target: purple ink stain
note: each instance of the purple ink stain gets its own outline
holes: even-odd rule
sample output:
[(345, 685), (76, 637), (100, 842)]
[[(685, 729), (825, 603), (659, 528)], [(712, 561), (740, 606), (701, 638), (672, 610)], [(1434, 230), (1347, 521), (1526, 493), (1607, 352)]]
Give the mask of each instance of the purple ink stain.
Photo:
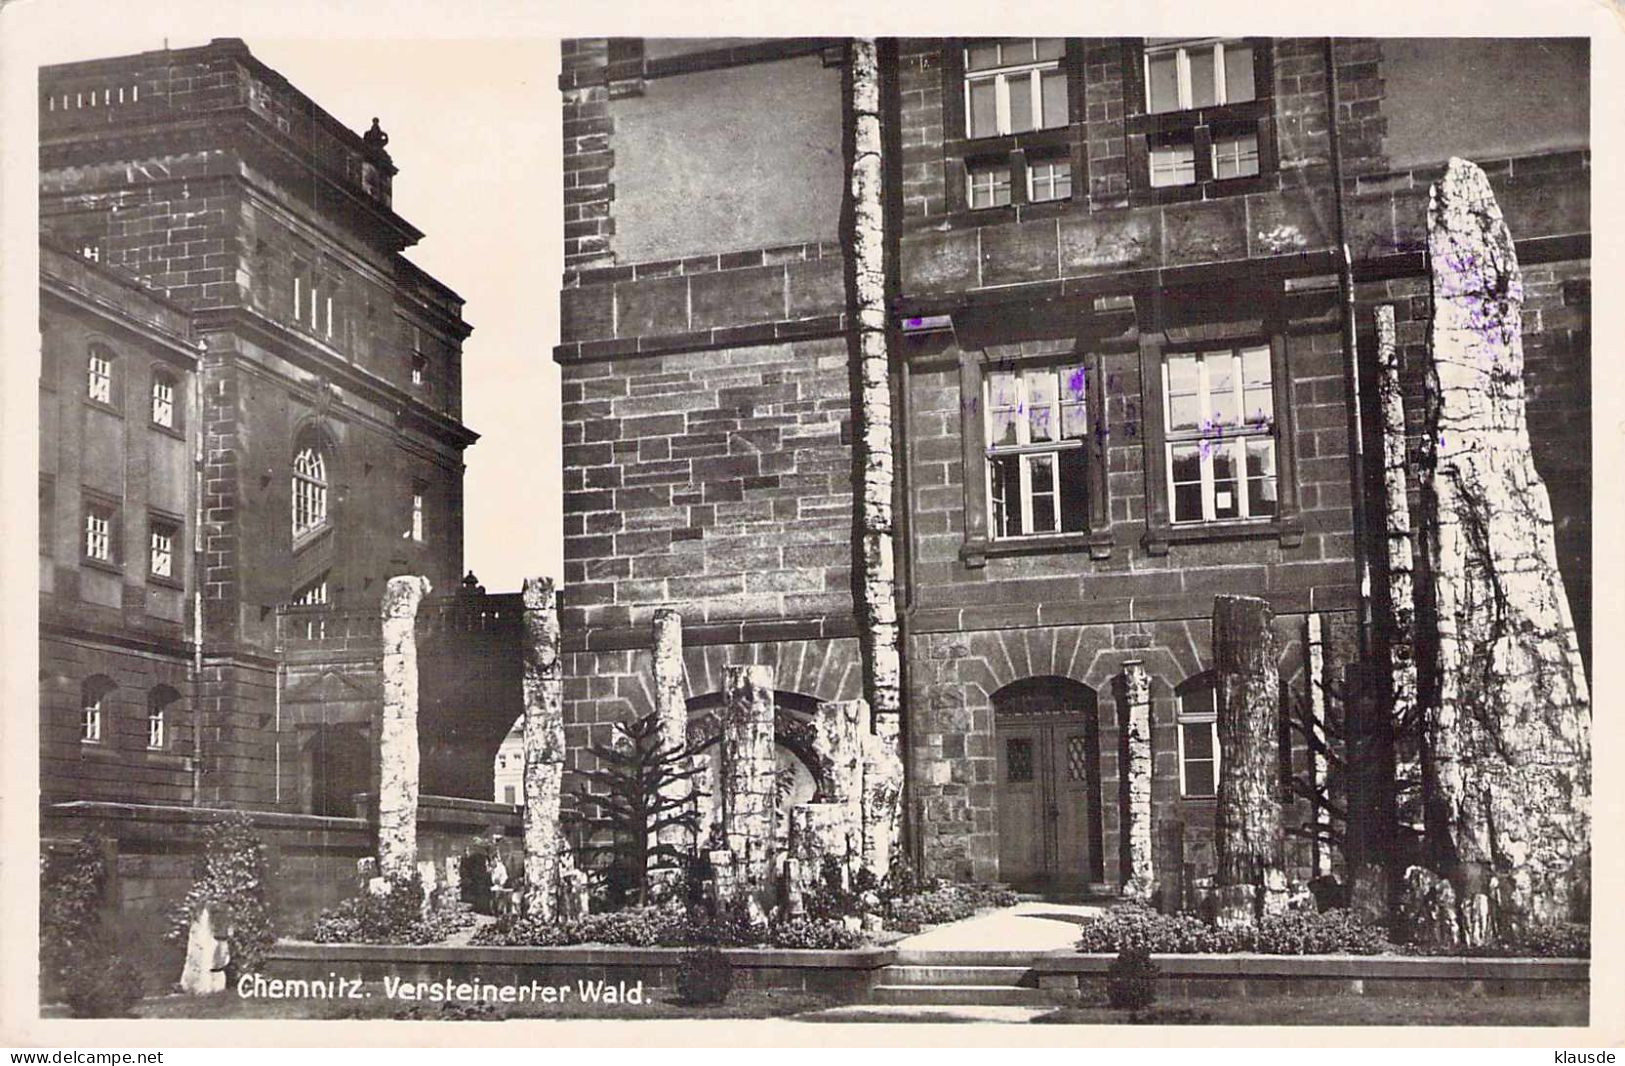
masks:
[(1076, 367), (1068, 374), (1067, 387), (1072, 398), (1081, 399), (1085, 396), (1086, 388), (1086, 371), (1084, 367)]

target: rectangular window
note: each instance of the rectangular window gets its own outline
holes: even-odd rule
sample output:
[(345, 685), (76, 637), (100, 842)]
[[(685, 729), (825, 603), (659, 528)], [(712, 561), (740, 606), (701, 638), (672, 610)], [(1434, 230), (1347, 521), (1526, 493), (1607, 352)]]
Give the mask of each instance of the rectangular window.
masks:
[(411, 504), (411, 539), (420, 543), (425, 540), (425, 505), (426, 487), (421, 483), (414, 483)]
[(504, 785), (504, 798), (503, 802), (507, 804), (512, 805), (516, 803), (516, 788), (512, 785)]
[(988, 513), (993, 538), (1002, 538), (1085, 531), (1089, 520), (1087, 444), (1089, 433), (1087, 368), (1082, 363), (992, 371), (984, 380), (985, 439), (988, 468)]
[(1011, 175), (1009, 166), (1002, 164), (973, 164), (967, 166), (967, 200), (972, 209), (1002, 206), (1011, 204)]
[(425, 383), (427, 362), (426, 358), (420, 354), (414, 354), (411, 363), (411, 383), (415, 386), (421, 386)]
[(1253, 52), (1250, 44), (1239, 40), (1197, 39), (1152, 39), (1147, 42), (1144, 53), (1144, 73), (1147, 112), (1155, 114), (1240, 103), (1255, 99)]
[(149, 709), (148, 722), (148, 749), (164, 749), (167, 741), (165, 715), (165, 707), (158, 706)]
[(1186, 798), (1208, 798), (1216, 795), (1220, 761), (1216, 717), (1215, 689), (1209, 676), (1189, 682), (1177, 693), (1181, 792)]
[(149, 535), (149, 562), (150, 574), (155, 577), (172, 578), (176, 576), (175, 551), (178, 530), (172, 523), (153, 521)]
[(1034, 755), (1033, 742), (1031, 738), (1011, 737), (1006, 739), (1006, 781), (1012, 783), (1025, 783), (1034, 781)]
[(1028, 200), (1033, 203), (1068, 199), (1072, 194), (1072, 171), (1070, 159), (1041, 159), (1028, 164)]
[(1256, 132), (1242, 134), (1215, 137), (1212, 143), (1212, 175), (1218, 180), (1259, 174), (1259, 152)]
[(82, 708), (81, 741), (85, 743), (100, 743), (102, 739), (102, 697), (86, 702)]
[(151, 421), (158, 426), (171, 429), (175, 427), (175, 384), (170, 380), (157, 376), (152, 383), (152, 404)]
[(1149, 173), (1150, 185), (1155, 188), (1188, 185), (1194, 184), (1196, 180), (1194, 144), (1190, 141), (1175, 140), (1149, 148)]
[(301, 264), (296, 263), (294, 270), (292, 294), (292, 310), (293, 318), (297, 321), (301, 319), (304, 302), (303, 294), (305, 289), (304, 268)]
[(111, 357), (99, 351), (92, 351), (88, 358), (87, 371), (87, 394), (90, 400), (108, 404), (112, 404), (112, 391), (113, 363)]
[(1213, 351), (1169, 353), (1163, 361), (1167, 475), (1171, 517), (1175, 524), (1269, 517), (1277, 514), (1278, 494), (1271, 353), (1268, 344)]
[(329, 605), (328, 581), (326, 575), (307, 585), (295, 593), (293, 600), (294, 606), (312, 607)]
[(84, 529), (84, 555), (88, 559), (111, 564), (116, 562), (114, 533), (115, 509), (107, 505), (91, 503), (86, 506)]
[(1068, 123), (1067, 78), (1060, 62), (1066, 46), (1061, 38), (1017, 38), (1002, 40), (974, 40), (963, 49), (966, 137), (979, 138), (1064, 126)]

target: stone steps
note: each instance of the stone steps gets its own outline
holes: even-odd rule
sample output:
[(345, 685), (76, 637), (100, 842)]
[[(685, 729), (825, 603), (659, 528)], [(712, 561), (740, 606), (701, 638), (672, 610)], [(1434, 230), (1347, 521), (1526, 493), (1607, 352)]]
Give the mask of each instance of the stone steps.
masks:
[(871, 989), (870, 1003), (882, 1005), (943, 1006), (1056, 1006), (1056, 1001), (1051, 993), (1036, 988), (996, 985), (945, 984), (941, 985), (882, 984)]
[(1026, 984), (1034, 987), (1036, 983), (1031, 967), (1025, 966), (947, 966), (925, 965), (890, 965), (882, 971), (883, 982), (889, 985), (924, 985), (1016, 986)]
[(998, 951), (901, 949), (897, 962), (882, 969), (868, 1001), (873, 1005), (939, 1007), (1042, 1007), (1055, 1005), (1054, 994), (1038, 988), (1032, 951)]

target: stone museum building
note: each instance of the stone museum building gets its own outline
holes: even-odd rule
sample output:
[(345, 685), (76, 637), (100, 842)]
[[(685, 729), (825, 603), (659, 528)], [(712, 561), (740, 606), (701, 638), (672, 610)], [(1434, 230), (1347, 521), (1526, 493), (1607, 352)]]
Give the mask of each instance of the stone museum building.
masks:
[[(1535, 461), (1552, 495), (1560, 564), (1587, 657), (1590, 626), (1588, 55), (1585, 40), (1008, 38), (888, 40), (880, 44), (883, 201), (901, 691), (904, 849), (929, 872), (1070, 892), (1116, 890), (1129, 880), (1128, 679), (1149, 679), (1151, 825), (1159, 877), (1210, 875), (1218, 769), (1212, 621), (1216, 594), (1262, 596), (1273, 609), (1284, 705), (1311, 704), (1333, 719), (1344, 670), (1380, 643), (1388, 602), (1373, 308), (1394, 307), (1412, 450), (1419, 430), (1429, 297), (1424, 222), (1429, 187), (1454, 155), (1485, 168), (1514, 236), (1523, 273), (1527, 398)], [(565, 273), (561, 298), (565, 555), (562, 601), (566, 734), (574, 751), (609, 741), (610, 723), (650, 712), (650, 620), (660, 608), (680, 611), (690, 710), (716, 704), (726, 664), (769, 664), (784, 713), (863, 695), (857, 495), (852, 218), (843, 214), (851, 140), (842, 39), (569, 40), (563, 44)], [(1286, 726), (1278, 740), (1286, 824), (1304, 830), (1317, 817), (1285, 781), (1328, 771)], [(1331, 870), (1331, 850), (1305, 837), (1292, 842), (1288, 872), (1301, 879)]]

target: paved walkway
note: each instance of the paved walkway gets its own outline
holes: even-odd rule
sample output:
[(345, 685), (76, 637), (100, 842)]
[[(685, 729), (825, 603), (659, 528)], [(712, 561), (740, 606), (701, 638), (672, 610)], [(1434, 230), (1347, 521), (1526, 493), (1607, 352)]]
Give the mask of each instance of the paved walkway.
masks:
[(1069, 949), (1077, 943), (1080, 924), (1104, 912), (1104, 905), (1037, 902), (1021, 902), (1013, 906), (933, 928), (897, 942), (892, 946), (900, 950), (964, 951), (1046, 951)]

